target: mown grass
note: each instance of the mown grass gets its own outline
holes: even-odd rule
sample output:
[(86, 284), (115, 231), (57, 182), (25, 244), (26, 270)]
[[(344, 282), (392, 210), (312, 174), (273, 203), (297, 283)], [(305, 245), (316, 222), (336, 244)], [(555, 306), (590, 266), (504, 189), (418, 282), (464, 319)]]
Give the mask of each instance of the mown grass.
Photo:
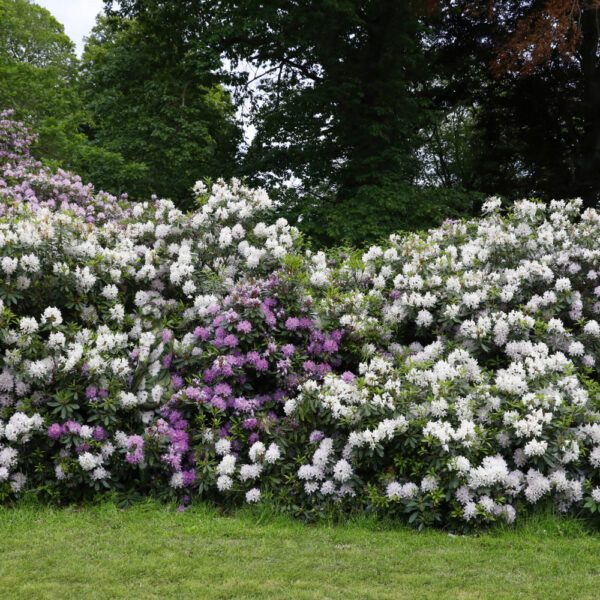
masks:
[(222, 517), (206, 506), (197, 506), (178, 514), (173, 508), (150, 502), (122, 510), (110, 503), (75, 509), (57, 509), (28, 505), (0, 509), (0, 598), (9, 600), (182, 599), (345, 599), (493, 599), (596, 599), (600, 597), (600, 536), (575, 520), (539, 514), (516, 528), (499, 528), (479, 536), (453, 536), (437, 531), (418, 532), (404, 527), (365, 520), (350, 523), (309, 525), (281, 517), (258, 507)]

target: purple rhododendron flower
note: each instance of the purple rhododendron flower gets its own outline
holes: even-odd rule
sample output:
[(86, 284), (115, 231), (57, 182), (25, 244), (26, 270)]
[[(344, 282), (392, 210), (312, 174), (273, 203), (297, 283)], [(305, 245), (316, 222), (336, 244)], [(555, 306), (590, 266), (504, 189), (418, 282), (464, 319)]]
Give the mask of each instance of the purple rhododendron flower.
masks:
[(341, 375), (341, 379), (348, 384), (353, 382), (355, 380), (355, 376), (352, 372), (348, 371), (346, 371)]
[(268, 362), (265, 358), (260, 358), (255, 362), (255, 366), (258, 371), (266, 371), (268, 368)]
[(201, 393), (199, 389), (193, 387), (189, 387), (185, 389), (185, 394), (188, 399), (195, 400), (199, 400), (201, 397)]
[(335, 341), (335, 342), (339, 344), (343, 336), (343, 331), (337, 330), (335, 330), (331, 332), (331, 339)]
[(317, 430), (315, 430), (310, 434), (309, 439), (311, 443), (315, 443), (323, 439), (324, 439), (325, 435), (321, 431)]
[(209, 338), (209, 333), (207, 329), (203, 327), (196, 327), (193, 333), (194, 336), (201, 339), (205, 341)]
[(127, 440), (127, 448), (129, 451), (126, 455), (126, 459), (129, 464), (137, 464), (141, 463), (144, 459), (143, 446), (144, 448), (144, 441), (142, 437), (138, 435), (131, 435)]
[(58, 424), (59, 423), (54, 423), (49, 427), (47, 431), (47, 435), (51, 438), (55, 440), (58, 440), (63, 433), (65, 432), (64, 427)]
[(331, 339), (332, 340), (326, 340), (323, 344), (323, 350), (326, 352), (334, 352), (338, 350), (338, 345), (335, 341)]
[(224, 345), (228, 346), (228, 347), (232, 348), (236, 347), (239, 343), (239, 342), (236, 336), (232, 334), (230, 334), (225, 337), (223, 341)]
[(96, 441), (100, 441), (106, 438), (106, 433), (104, 429), (100, 426), (95, 426), (94, 429), (92, 436)]
[(218, 396), (214, 396), (211, 402), (212, 402), (213, 406), (220, 410), (225, 410), (227, 407), (227, 402), (222, 398)]
[(231, 396), (232, 390), (230, 385), (226, 383), (220, 383), (215, 386), (214, 391), (216, 395), (228, 397)]
[(68, 421), (64, 423), (63, 427), (65, 428), (66, 432), (73, 434), (79, 434), (81, 429), (81, 425), (79, 423), (71, 421)]
[(245, 320), (238, 323), (237, 327), (237, 331), (245, 334), (250, 333), (251, 330), (252, 332), (252, 325), (249, 321)]
[(182, 471), (183, 481), (183, 487), (187, 487), (193, 483), (196, 478), (196, 474), (195, 470), (192, 469), (187, 471)]
[(288, 330), (295, 331), (300, 325), (300, 321), (298, 318), (294, 317), (290, 317), (286, 320), (285, 325), (285, 326)]
[(258, 424), (258, 420), (255, 418), (248, 418), (250, 419), (246, 419), (241, 426), (245, 429), (254, 429), (256, 428)]
[(288, 358), (292, 356), (295, 352), (296, 348), (293, 344), (285, 344), (287, 345), (282, 346), (281, 350), (285, 357)]
[(316, 366), (314, 362), (312, 360), (308, 360), (303, 363), (303, 369), (308, 373), (312, 373), (316, 370)]

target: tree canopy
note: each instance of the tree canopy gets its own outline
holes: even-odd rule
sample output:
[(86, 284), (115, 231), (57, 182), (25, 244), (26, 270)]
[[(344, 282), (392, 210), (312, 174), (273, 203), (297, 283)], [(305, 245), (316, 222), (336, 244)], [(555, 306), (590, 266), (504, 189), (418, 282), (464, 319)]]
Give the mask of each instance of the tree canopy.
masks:
[(418, 151), (423, 142), (422, 131), (434, 117), (423, 91), (431, 77), (423, 47), (426, 7), (420, 2), (337, 0), (299, 2), (274, 0), (259, 3), (249, 0), (234, 3), (206, 0), (167, 3), (126, 0), (113, 13), (136, 19), (161, 39), (179, 39), (183, 34), (190, 47), (204, 42), (217, 56), (226, 58), (231, 66), (232, 83), (251, 107), (251, 124), (257, 130), (240, 167), (253, 183), (265, 184), (277, 195), (285, 215), (298, 220), (301, 227), (320, 241), (373, 239), (394, 229), (414, 227), (413, 216), (419, 214), (421, 223), (434, 222), (455, 199), (457, 194), (435, 192), (435, 198), (418, 184), (421, 173)]
[(73, 43), (65, 33), (62, 25), (45, 9), (27, 0), (0, 0), (0, 109), (15, 109), (15, 116), (34, 126), (40, 135), (35, 153), (47, 159), (59, 159), (71, 152), (80, 116), (80, 100), (74, 88), (77, 71), (77, 60)]
[[(600, 0), (261, 0), (119, 0), (107, 0), (79, 62), (61, 25), (46, 11), (29, 0), (0, 0), (0, 108), (9, 108), (40, 132), (36, 154), (52, 165), (72, 168), (112, 194), (126, 191), (134, 197), (169, 196), (185, 209), (191, 205), (190, 189), (197, 179), (238, 176), (267, 189), (277, 202), (279, 212), (301, 228), (318, 245), (365, 245), (396, 230), (425, 229), (447, 219), (473, 216), (485, 195), (500, 195), (510, 201), (531, 195), (544, 199), (581, 196), (589, 207), (600, 199)], [(243, 142), (243, 127), (254, 134)]]
[(192, 53), (187, 46), (157, 37), (141, 23), (135, 20), (114, 16), (110, 18), (101, 17), (87, 41), (82, 60), (80, 87), (85, 107), (92, 119), (87, 132), (94, 146), (99, 146), (145, 166), (145, 173), (129, 191), (140, 197), (155, 194), (185, 203), (191, 201), (191, 188), (196, 181), (204, 177), (232, 176), (240, 131), (234, 121), (234, 108), (229, 95), (212, 71), (209, 53)]
[(458, 106), (470, 108), (475, 119), (473, 140), (474, 158), (472, 164), (476, 188), (487, 193), (499, 193), (513, 199), (529, 195), (545, 198), (581, 196), (589, 206), (598, 202), (600, 186), (600, 59), (599, 55), (600, 5), (597, 1), (545, 0), (472, 2), (468, 0), (440, 2), (439, 19), (431, 49), (432, 63), (439, 74), (441, 84), (436, 91), (437, 106), (448, 112)]

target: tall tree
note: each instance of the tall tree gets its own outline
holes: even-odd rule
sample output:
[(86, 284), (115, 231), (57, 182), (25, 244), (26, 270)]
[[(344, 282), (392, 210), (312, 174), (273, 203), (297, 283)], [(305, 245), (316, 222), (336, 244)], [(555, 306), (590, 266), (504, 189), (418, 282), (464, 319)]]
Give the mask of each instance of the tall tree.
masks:
[(429, 76), (422, 45), (425, 4), (418, 0), (399, 2), (395, 0), (240, 0), (233, 2), (218, 0), (177, 0), (167, 3), (156, 0), (122, 0), (117, 11), (121, 15), (138, 19), (165, 40), (184, 34), (189, 44), (208, 42), (217, 56), (227, 58), (239, 89), (251, 89), (252, 123), (257, 132), (245, 156), (244, 171), (253, 182), (266, 183), (276, 190), (288, 216), (298, 218), (303, 229), (323, 242), (346, 240), (358, 244), (393, 230), (431, 224), (444, 213), (437, 205), (444, 199), (438, 194), (433, 201), (419, 186), (420, 166), (417, 153), (422, 142), (421, 131), (431, 117), (421, 92)]
[(474, 150), (473, 174), (479, 188), (490, 193), (501, 193), (509, 197), (537, 195), (543, 198), (582, 196), (588, 205), (595, 205), (600, 198), (600, 3), (596, 0), (490, 0), (483, 2), (453, 0), (440, 3), (441, 24), (431, 47), (442, 84), (437, 91), (436, 100), (448, 111), (458, 106), (469, 106), (476, 116), (472, 146)]
[(93, 144), (123, 156), (127, 160), (140, 162), (147, 167), (144, 178), (137, 181), (129, 191), (140, 198), (153, 194), (171, 198), (186, 207), (192, 200), (191, 187), (200, 178), (232, 175), (240, 132), (234, 121), (234, 109), (229, 96), (214, 73), (214, 57), (199, 45), (199, 52), (192, 52), (185, 39), (185, 32), (179, 31), (175, 37), (166, 39), (158, 36), (141, 22), (128, 18), (100, 16), (87, 42), (82, 59), (81, 88), (86, 108), (91, 116), (91, 124), (87, 132)]
[(24, 120), (41, 133), (35, 153), (49, 159), (59, 159), (72, 152), (73, 138), (76, 134), (81, 117), (81, 106), (75, 88), (77, 65), (73, 42), (64, 34), (63, 26), (54, 19), (49, 11), (28, 0), (0, 0), (0, 109), (15, 109), (15, 117)]
[(529, 13), (520, 19), (511, 38), (501, 49), (496, 60), (492, 65), (493, 72), (500, 76), (512, 71), (517, 71), (526, 78), (540, 68), (547, 68), (559, 61), (564, 70), (569, 65), (576, 83), (577, 103), (569, 113), (576, 118), (580, 140), (576, 148), (576, 157), (573, 170), (574, 180), (572, 185), (575, 193), (584, 197), (588, 204), (596, 204), (600, 197), (600, 0), (548, 0), (545, 4), (531, 7)]

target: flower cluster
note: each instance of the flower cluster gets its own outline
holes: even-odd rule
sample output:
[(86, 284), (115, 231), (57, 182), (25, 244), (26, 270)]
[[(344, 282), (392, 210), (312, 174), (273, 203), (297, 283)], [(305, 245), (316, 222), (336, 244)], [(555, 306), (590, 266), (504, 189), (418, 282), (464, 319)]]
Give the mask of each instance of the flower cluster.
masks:
[(328, 510), (368, 509), (397, 515), (417, 525), (451, 524), (466, 528), (497, 519), (512, 520), (537, 502), (553, 502), (561, 510), (600, 509), (600, 412), (597, 407), (600, 339), (600, 215), (577, 201), (519, 202), (505, 215), (497, 198), (487, 201), (483, 217), (469, 222), (449, 222), (430, 232), (393, 237), (363, 253), (312, 252), (304, 248), (298, 231), (273, 214), (274, 206), (264, 191), (248, 189), (238, 181), (196, 187), (197, 209), (185, 214), (164, 198), (134, 204), (97, 192), (70, 173), (52, 173), (29, 157), (30, 133), (4, 113), (0, 119), (0, 375), (0, 500), (33, 489), (69, 501), (106, 492), (154, 494), (187, 500), (195, 494), (231, 503), (271, 498), (308, 518)]

